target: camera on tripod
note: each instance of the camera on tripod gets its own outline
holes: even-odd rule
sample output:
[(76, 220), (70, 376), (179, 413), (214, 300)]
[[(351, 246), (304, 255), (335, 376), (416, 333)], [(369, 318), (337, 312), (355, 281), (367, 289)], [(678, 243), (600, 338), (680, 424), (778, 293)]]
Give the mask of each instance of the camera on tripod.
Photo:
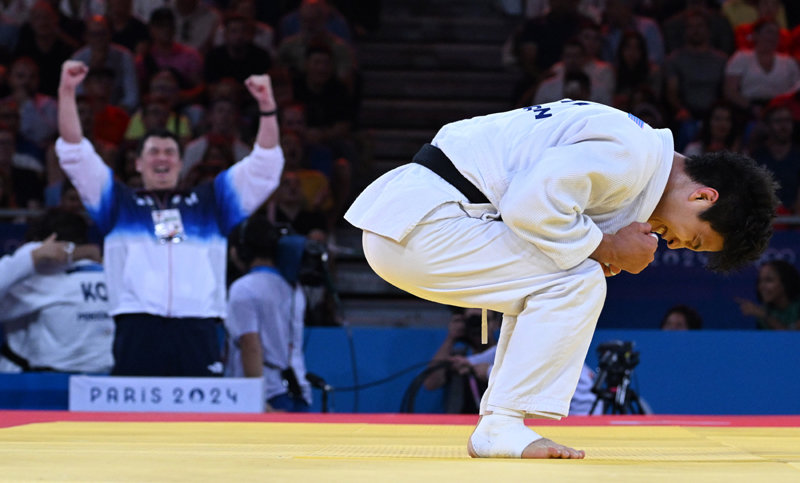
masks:
[(645, 414), (638, 396), (630, 386), (633, 370), (639, 363), (639, 352), (634, 349), (634, 342), (614, 340), (600, 344), (597, 348), (598, 360), (598, 373), (591, 391), (597, 396), (589, 414), (593, 414), (596, 406), (603, 401), (603, 413), (620, 414)]
[(606, 381), (608, 386), (618, 386), (622, 380), (626, 373), (630, 373), (639, 363), (639, 352), (634, 350), (634, 343), (630, 341), (624, 341), (615, 340), (600, 344), (597, 349), (598, 356), (599, 360), (598, 365), (598, 370), (607, 372), (607, 377)]

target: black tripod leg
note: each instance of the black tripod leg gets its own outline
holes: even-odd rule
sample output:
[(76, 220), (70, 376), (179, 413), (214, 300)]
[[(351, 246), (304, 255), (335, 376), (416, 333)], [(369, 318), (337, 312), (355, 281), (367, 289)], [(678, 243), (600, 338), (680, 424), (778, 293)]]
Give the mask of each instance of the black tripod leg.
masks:
[(627, 409), (629, 410), (630, 414), (638, 414), (642, 415), (646, 413), (645, 412), (637, 393), (631, 389), (630, 391), (628, 401), (626, 405)]

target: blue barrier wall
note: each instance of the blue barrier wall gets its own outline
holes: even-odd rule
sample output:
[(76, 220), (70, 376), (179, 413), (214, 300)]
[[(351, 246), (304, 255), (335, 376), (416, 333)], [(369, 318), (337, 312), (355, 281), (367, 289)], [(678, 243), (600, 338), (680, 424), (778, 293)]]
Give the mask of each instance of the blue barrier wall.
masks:
[[(597, 330), (586, 361), (592, 368), (597, 366), (596, 347), (599, 343), (615, 339), (635, 342), (641, 361), (634, 371), (633, 386), (657, 414), (800, 414), (800, 378), (796, 375), (800, 364), (800, 333), (741, 331), (662, 332), (657, 330)], [(306, 351), (309, 370), (323, 377), (337, 389), (333, 394), (333, 411), (338, 412), (398, 412), (404, 392), (446, 335), (444, 329), (311, 328), (306, 332)], [(0, 375), (0, 408), (51, 409), (67, 409), (67, 375), (28, 374), (24, 375)], [(441, 393), (422, 389), (416, 401), (416, 412), (441, 412)], [(397, 373), (401, 374), (384, 383), (355, 392), (346, 389), (359, 383), (363, 385), (389, 378)], [(315, 389), (313, 410), (320, 411), (321, 392)]]

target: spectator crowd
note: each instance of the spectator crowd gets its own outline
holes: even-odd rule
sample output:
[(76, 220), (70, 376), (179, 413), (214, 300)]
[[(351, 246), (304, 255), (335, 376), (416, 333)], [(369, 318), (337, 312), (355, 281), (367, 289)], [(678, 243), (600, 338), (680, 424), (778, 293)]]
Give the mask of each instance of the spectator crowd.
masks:
[[(315, 228), (327, 236), (340, 214), (349, 193), (351, 165), (359, 160), (352, 134), (357, 121), (360, 81), (355, 40), (366, 28), (360, 15), (343, 16), (354, 10), (344, 1), (341, 10), (323, 0), (286, 2), (226, 1), (181, 0), (173, 1), (101, 0), (82, 2), (61, 2), (54, 0), (15, 0), (0, 2), (0, 200), (0, 209), (38, 209), (59, 205), (65, 178), (58, 165), (53, 148), (57, 135), (57, 89), (62, 63), (70, 59), (83, 61), (91, 70), (76, 99), (84, 132), (118, 180), (132, 187), (141, 187), (141, 177), (133, 164), (138, 143), (149, 129), (166, 129), (176, 135), (186, 155), (180, 182), (187, 189), (211, 178), (247, 155), (257, 132), (258, 108), (241, 84), (249, 75), (269, 73), (274, 86), (283, 130), (295, 156), (286, 176), (298, 180), (303, 198), (300, 220), (290, 216), (304, 232)], [(310, 226), (306, 212), (316, 221)]]

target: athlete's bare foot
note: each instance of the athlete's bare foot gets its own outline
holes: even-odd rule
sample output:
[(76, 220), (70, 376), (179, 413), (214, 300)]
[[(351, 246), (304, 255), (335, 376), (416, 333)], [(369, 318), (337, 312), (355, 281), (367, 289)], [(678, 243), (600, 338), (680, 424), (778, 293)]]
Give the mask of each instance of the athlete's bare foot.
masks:
[[(585, 458), (585, 452), (581, 450), (577, 450), (557, 443), (547, 438), (540, 437), (527, 445), (519, 457), (525, 459), (581, 459)], [(487, 457), (510, 457), (501, 453), (499, 456), (479, 456), (475, 450), (472, 441), (472, 434), (468, 440), (468, 453), (472, 458)], [(539, 436), (532, 432), (530, 433), (534, 436)]]
[(546, 459), (550, 458), (561, 459), (583, 459), (586, 453), (582, 450), (577, 450), (557, 443), (547, 438), (541, 438), (531, 443), (523, 450), (522, 457), (524, 459), (528, 458), (533, 459)]
[[(523, 451), (521, 458), (526, 459), (581, 459), (585, 458), (585, 452), (582, 450), (578, 450), (556, 443), (548, 438), (540, 438), (527, 446)], [(480, 458), (473, 448), (471, 438), (468, 442), (468, 453), (471, 458)]]

